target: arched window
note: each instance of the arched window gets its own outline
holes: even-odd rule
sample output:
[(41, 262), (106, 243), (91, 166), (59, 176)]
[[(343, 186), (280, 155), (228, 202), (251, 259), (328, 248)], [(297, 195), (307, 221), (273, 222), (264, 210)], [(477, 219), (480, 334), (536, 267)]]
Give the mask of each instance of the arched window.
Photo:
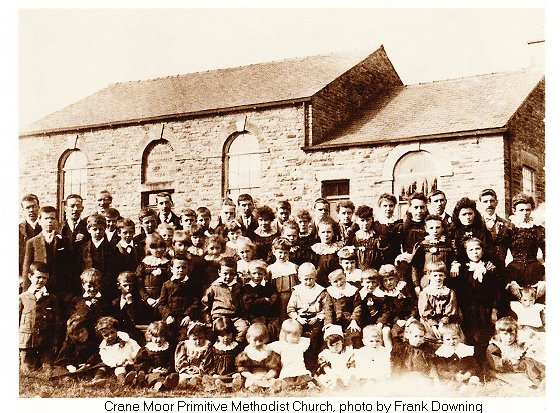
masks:
[(253, 135), (247, 132), (243, 132), (234, 136), (230, 142), (226, 143), (224, 159), (225, 167), (225, 181), (224, 188), (225, 195), (233, 199), (237, 199), (237, 196), (242, 193), (247, 193), (254, 196), (258, 194), (261, 183), (260, 168), (260, 150), (257, 138)]
[(402, 216), (410, 195), (416, 192), (422, 192), (427, 195), (432, 191), (438, 188), (438, 179), (439, 177), (437, 167), (432, 155), (426, 151), (416, 151), (407, 153), (399, 159), (395, 165), (393, 172), (393, 193), (397, 196), (399, 205), (399, 213)]
[(87, 194), (87, 185), (88, 181), (87, 172), (87, 159), (84, 153), (78, 149), (74, 149), (63, 156), (60, 169), (59, 167), (61, 195), (60, 199), (63, 200), (70, 194), (78, 194), (85, 198)]

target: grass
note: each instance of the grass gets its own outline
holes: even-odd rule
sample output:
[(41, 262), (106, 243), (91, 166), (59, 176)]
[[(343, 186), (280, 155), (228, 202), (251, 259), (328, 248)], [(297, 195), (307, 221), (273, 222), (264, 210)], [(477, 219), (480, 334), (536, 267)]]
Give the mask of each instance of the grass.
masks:
[(129, 398), (188, 397), (212, 398), (219, 397), (253, 397), (258, 396), (281, 397), (318, 397), (322, 396), (371, 397), (499, 397), (543, 397), (546, 393), (542, 390), (536, 390), (529, 388), (527, 380), (518, 380), (508, 384), (499, 380), (494, 380), (477, 387), (459, 390), (447, 384), (435, 385), (421, 382), (417, 379), (400, 379), (380, 384), (364, 386), (357, 385), (342, 389), (330, 390), (313, 389), (299, 390), (292, 390), (273, 395), (264, 393), (256, 394), (245, 390), (235, 393), (220, 392), (215, 390), (203, 390), (197, 391), (181, 389), (158, 393), (146, 388), (122, 387), (113, 379), (106, 382), (102, 387), (94, 388), (85, 385), (89, 381), (77, 379), (64, 379), (48, 380), (39, 373), (31, 373), (26, 375), (20, 374), (19, 391), (20, 397), (29, 398), (39, 397), (44, 398), (102, 398), (125, 397)]

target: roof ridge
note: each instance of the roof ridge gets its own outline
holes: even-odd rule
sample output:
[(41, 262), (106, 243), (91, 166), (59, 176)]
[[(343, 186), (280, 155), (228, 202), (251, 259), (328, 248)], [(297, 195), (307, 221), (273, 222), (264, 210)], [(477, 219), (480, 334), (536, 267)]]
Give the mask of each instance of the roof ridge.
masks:
[[(530, 72), (539, 73), (539, 72), (533, 69), (527, 68), (523, 68), (521, 69), (517, 69), (507, 70), (496, 72), (477, 74), (452, 78), (435, 80), (433, 81), (422, 82), (411, 84), (404, 85), (406, 87), (417, 86), (432, 85), (430, 84), (449, 82), (474, 78), (478, 78), (503, 74), (520, 73), (526, 73)], [(545, 75), (542, 72), (541, 75)]]

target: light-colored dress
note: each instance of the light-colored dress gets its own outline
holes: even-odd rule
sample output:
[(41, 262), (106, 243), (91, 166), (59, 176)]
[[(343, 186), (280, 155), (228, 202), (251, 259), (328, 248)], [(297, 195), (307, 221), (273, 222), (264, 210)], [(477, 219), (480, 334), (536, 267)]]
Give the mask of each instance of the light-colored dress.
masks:
[(306, 375), (311, 375), (311, 373), (306, 369), (304, 361), (304, 353), (309, 347), (310, 343), (310, 339), (306, 337), (301, 337), (298, 343), (290, 343), (283, 341), (277, 341), (273, 342), (268, 345), (270, 348), (281, 356), (282, 369), (281, 369), (279, 377), (281, 379), (288, 377), (296, 377)]

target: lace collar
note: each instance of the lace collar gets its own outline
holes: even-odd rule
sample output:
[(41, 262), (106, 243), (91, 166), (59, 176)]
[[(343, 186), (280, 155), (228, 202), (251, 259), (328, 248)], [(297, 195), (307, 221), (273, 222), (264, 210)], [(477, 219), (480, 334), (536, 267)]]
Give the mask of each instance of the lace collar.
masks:
[(392, 297), (405, 298), (404, 293), (403, 295), (402, 290), (406, 287), (407, 283), (404, 281), (399, 281), (396, 286), (396, 287), (391, 290), (384, 290), (379, 287), (375, 290), (379, 290), (383, 295), (384, 296)]
[(148, 255), (143, 259), (143, 263), (150, 266), (158, 266), (167, 264), (170, 261), (166, 258), (159, 258), (152, 255)]
[(377, 222), (384, 225), (395, 223), (398, 219), (395, 215), (394, 217), (394, 215), (389, 218), (383, 215), (378, 215), (376, 218)]
[(146, 342), (145, 348), (153, 352), (161, 352), (166, 350), (169, 348), (169, 344), (167, 341), (162, 344), (164, 345), (158, 346), (155, 342), (151, 341), (147, 343)]
[(473, 356), (474, 352), (474, 347), (463, 344), (464, 343), (459, 343), (457, 346), (453, 347), (449, 345), (445, 344), (441, 346), (436, 350), (435, 354), (440, 357), (449, 358), (456, 354), (460, 358), (468, 357), (469, 356)]
[(335, 253), (340, 249), (338, 245), (335, 243), (328, 245), (321, 243), (317, 243), (313, 245), (312, 244), (311, 248), (314, 252), (320, 255), (334, 254)]
[(343, 297), (353, 297), (358, 289), (354, 285), (350, 284), (347, 282), (344, 287), (343, 289), (335, 288), (337, 287), (331, 286), (327, 287), (327, 291), (330, 295), (331, 297), (335, 299), (339, 299)]
[(239, 343), (236, 341), (232, 341), (231, 343), (227, 345), (223, 343), (219, 342), (214, 343), (213, 347), (218, 350), (223, 351), (229, 351), (233, 350), (237, 347)]
[(530, 217), (528, 222), (524, 221), (523, 221), (518, 217), (515, 215), (511, 215), (509, 218), (511, 222), (515, 227), (520, 228), (524, 228), (528, 229), (538, 225), (534, 223), (534, 221), (532, 217)]
[(254, 231), (255, 234), (261, 237), (270, 237), (278, 234), (277, 230), (275, 228), (271, 228), (270, 232), (265, 232), (259, 227), (257, 227)]

